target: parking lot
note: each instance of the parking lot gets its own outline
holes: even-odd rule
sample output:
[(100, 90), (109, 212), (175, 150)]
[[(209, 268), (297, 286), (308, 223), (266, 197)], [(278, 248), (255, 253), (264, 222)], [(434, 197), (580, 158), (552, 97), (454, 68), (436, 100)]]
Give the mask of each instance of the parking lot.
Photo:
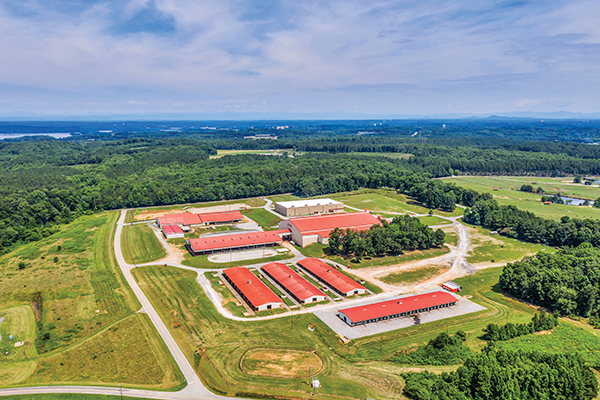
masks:
[[(324, 322), (339, 335), (351, 339), (356, 339), (362, 337), (386, 332), (409, 327), (415, 325), (453, 317), (487, 309), (486, 308), (462, 297), (463, 296), (452, 294), (457, 298), (458, 303), (451, 307), (433, 310), (415, 315), (402, 317), (354, 327), (350, 326), (337, 317), (337, 310), (347, 308), (343, 304), (339, 304), (337, 308), (329, 308), (316, 311), (313, 313)], [(365, 302), (354, 302), (351, 307), (379, 302), (372, 299), (365, 299)], [(399, 299), (412, 295), (401, 296), (393, 297)], [(438, 289), (425, 292), (425, 293), (440, 290)]]

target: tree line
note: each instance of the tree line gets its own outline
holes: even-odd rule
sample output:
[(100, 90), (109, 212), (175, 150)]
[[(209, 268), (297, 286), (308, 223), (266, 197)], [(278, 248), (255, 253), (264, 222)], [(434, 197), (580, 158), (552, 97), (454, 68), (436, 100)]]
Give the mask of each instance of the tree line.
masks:
[(529, 323), (519, 323), (521, 324), (508, 323), (504, 325), (488, 324), (484, 329), (483, 339), (489, 341), (502, 341), (509, 340), (516, 337), (552, 329), (559, 324), (558, 316), (555, 314), (550, 314), (545, 312), (541, 312), (535, 314)]
[(417, 218), (406, 215), (394, 217), (390, 223), (383, 219), (379, 220), (381, 225), (373, 225), (369, 230), (359, 231), (349, 229), (343, 230), (336, 227), (330, 234), (327, 250), (329, 254), (353, 255), (358, 261), (365, 256), (380, 256), (388, 254), (395, 255), (400, 254), (404, 251), (417, 249), (424, 250), (429, 249), (433, 246), (440, 247), (444, 245), (445, 233), (440, 229), (434, 231)]
[(553, 254), (541, 252), (534, 256), (526, 257), (522, 260), (506, 264), (499, 279), (500, 286), (503, 291), (513, 296), (564, 315), (576, 315), (586, 317), (600, 317), (600, 249), (592, 247), (588, 242), (573, 248), (565, 248)]

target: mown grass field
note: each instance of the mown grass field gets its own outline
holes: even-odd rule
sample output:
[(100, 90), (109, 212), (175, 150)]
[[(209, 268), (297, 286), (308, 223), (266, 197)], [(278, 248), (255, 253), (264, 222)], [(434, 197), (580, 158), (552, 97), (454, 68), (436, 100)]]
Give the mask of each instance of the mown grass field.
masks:
[(165, 257), (168, 254), (150, 227), (145, 224), (135, 224), (133, 225), (127, 225), (123, 227), (121, 238), (121, 244), (125, 261), (129, 264), (140, 264), (155, 261)]
[[(462, 187), (472, 189), (484, 193), (491, 193), (500, 205), (513, 205), (523, 210), (530, 211), (543, 218), (558, 220), (564, 215), (574, 218), (600, 218), (600, 209), (589, 206), (585, 207), (580, 206), (555, 204), (545, 205), (540, 201), (541, 196), (531, 193), (522, 192), (518, 189), (524, 184), (530, 184), (536, 188), (540, 185), (544, 190), (555, 192), (559, 189), (563, 189), (563, 195), (587, 198), (593, 200), (600, 197), (600, 188), (576, 184), (560, 182), (560, 179), (529, 177), (524, 178), (514, 177), (492, 177), (463, 176), (442, 179), (447, 182), (453, 182)], [(494, 186), (500, 190), (493, 190)]]
[(263, 229), (267, 229), (272, 227), (276, 227), (281, 220), (280, 218), (262, 208), (251, 208), (253, 209), (242, 210), (241, 213), (245, 216), (251, 219), (260, 225)]
[(536, 254), (541, 251), (556, 252), (554, 248), (542, 245), (523, 242), (499, 235), (490, 235), (490, 231), (484, 228), (469, 226), (470, 245), (471, 249), (467, 256), (467, 261), (474, 264), (485, 262), (509, 262), (519, 260), (528, 255)]
[(419, 217), (420, 222), (428, 226), (441, 225), (445, 225), (452, 224), (452, 222), (435, 216), (428, 216), (426, 217)]
[[(29, 395), (24, 395), (4, 396), (3, 399), (12, 400), (117, 400), (121, 399), (121, 396), (103, 395), (74, 394), (73, 394), (27, 394)], [(142, 400), (142, 398), (123, 396), (122, 399)]]
[[(141, 306), (126, 283), (114, 259), (113, 242), (118, 212), (106, 212), (95, 215), (82, 217), (55, 234), (38, 242), (25, 245), (0, 258), (0, 285), (2, 292), (0, 299), (0, 316), (4, 316), (2, 340), (1, 346), (6, 346), (4, 332), (15, 335), (15, 340), (25, 341), (25, 345), (0, 358), (0, 387), (15, 385), (40, 385), (60, 382), (64, 384), (124, 384), (131, 387), (141, 387), (167, 390), (180, 386), (183, 378), (149, 321), (135, 313)], [(129, 368), (117, 371), (111, 360), (120, 359)]]
[[(227, 155), (251, 154), (283, 154), (284, 150), (217, 150), (217, 155), (212, 155), (208, 158), (212, 159), (221, 158)], [(289, 152), (291, 153), (294, 151), (290, 148)]]

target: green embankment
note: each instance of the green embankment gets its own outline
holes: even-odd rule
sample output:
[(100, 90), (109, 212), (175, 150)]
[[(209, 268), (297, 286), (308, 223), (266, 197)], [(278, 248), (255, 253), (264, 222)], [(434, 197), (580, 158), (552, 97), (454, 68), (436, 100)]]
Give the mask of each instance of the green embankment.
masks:
[(281, 218), (280, 218), (262, 208), (250, 208), (252, 209), (241, 210), (242, 214), (251, 219), (260, 225), (263, 229), (276, 228)]
[[(123, 382), (126, 387), (150, 388), (160, 390), (172, 390), (182, 386), (183, 376), (149, 320), (136, 312), (141, 306), (125, 280), (115, 260), (113, 244), (118, 212), (105, 212), (100, 214), (81, 217), (55, 234), (37, 242), (25, 245), (0, 258), (0, 285), (2, 292), (0, 299), (0, 316), (4, 316), (1, 346), (9, 348), (9, 355), (0, 359), (0, 387), (57, 384), (76, 385), (117, 385)], [(12, 344), (4, 341), (12, 333), (14, 337)], [(25, 341), (24, 345), (14, 348), (15, 341)]]
[(157, 237), (150, 227), (145, 224), (136, 224), (132, 225), (127, 225), (123, 227), (121, 239), (121, 245), (125, 261), (129, 264), (141, 264), (151, 262), (166, 257), (167, 253)]

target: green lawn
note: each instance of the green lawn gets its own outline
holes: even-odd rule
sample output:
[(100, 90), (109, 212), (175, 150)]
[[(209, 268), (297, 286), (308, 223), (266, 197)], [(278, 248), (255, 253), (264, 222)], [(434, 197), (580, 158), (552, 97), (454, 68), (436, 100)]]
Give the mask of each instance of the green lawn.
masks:
[(159, 391), (180, 388), (184, 378), (146, 315), (136, 313), (141, 306), (125, 280), (116, 262), (113, 247), (114, 235), (118, 212), (105, 212), (99, 214), (81, 217), (50, 237), (25, 245), (0, 258), (0, 315), (6, 318), (2, 326), (2, 346), (6, 346), (4, 330), (27, 343), (0, 359), (0, 387), (58, 384), (73, 385), (117, 385), (123, 382), (125, 387), (153, 388)]
[[(491, 193), (500, 205), (513, 205), (523, 210), (530, 211), (543, 218), (558, 220), (564, 215), (574, 218), (600, 218), (600, 209), (591, 207), (584, 207), (569, 205), (552, 204), (548, 205), (541, 203), (541, 196), (531, 193), (526, 193), (519, 190), (522, 184), (530, 184), (536, 188), (540, 186), (546, 190), (556, 192), (556, 189), (563, 189), (563, 195), (588, 198), (594, 200), (600, 196), (600, 188), (563, 183), (558, 179), (529, 177), (525, 178), (513, 177), (490, 177), (462, 176), (461, 177), (443, 178), (446, 182), (451, 181), (462, 187), (486, 193)], [(500, 190), (493, 190), (494, 186)]]
[(127, 225), (123, 227), (121, 239), (121, 244), (125, 261), (130, 264), (142, 264), (158, 260), (167, 256), (166, 251), (150, 227), (145, 224), (135, 224), (133, 225)]
[(454, 231), (450, 232), (445, 231), (445, 243), (456, 246), (458, 243), (458, 237), (456, 233)]
[(419, 217), (420, 222), (424, 224), (429, 226), (438, 225), (443, 225), (452, 224), (452, 222), (435, 216), (429, 216), (425, 217)]
[(351, 268), (360, 268), (381, 266), (385, 266), (403, 263), (408, 261), (412, 261), (436, 257), (447, 253), (451, 250), (445, 246), (441, 248), (432, 248), (428, 250), (418, 250), (407, 252), (399, 256), (370, 257), (366, 257), (357, 262), (353, 257), (329, 256), (323, 257), (338, 262)]
[(555, 252), (554, 248), (538, 244), (526, 243), (499, 235), (491, 235), (489, 230), (479, 227), (474, 227), (470, 226), (470, 243), (473, 250), (468, 253), (467, 261), (474, 264), (484, 262), (507, 262), (519, 260), (528, 255), (535, 254), (541, 251)]
[[(381, 293), (383, 290), (378, 286), (367, 281), (363, 281), (365, 282), (360, 284), (364, 285), (363, 286), (375, 294)], [(359, 278), (341, 269), (337, 270), (357, 282), (361, 281)]]
[[(4, 396), (1, 398), (8, 400), (118, 400), (122, 398), (118, 395), (110, 396), (112, 395), (101, 395), (79, 394), (29, 394), (27, 395), (20, 395)], [(142, 398), (123, 396), (122, 399), (129, 399), (142, 400)]]
[(280, 218), (262, 208), (251, 208), (253, 209), (241, 210), (242, 214), (251, 219), (260, 225), (263, 229), (270, 228), (274, 226), (276, 227), (281, 220)]
[(290, 153), (294, 151), (291, 149), (285, 150), (287, 149), (279, 150), (266, 150), (217, 150), (217, 155), (211, 155), (210, 158), (211, 159), (221, 158), (226, 155), (252, 154), (281, 154), (286, 151)]
[(276, 255), (272, 257), (259, 258), (248, 260), (237, 261), (224, 263), (213, 263), (207, 260), (209, 255), (193, 256), (187, 251), (181, 264), (196, 268), (205, 269), (219, 269), (263, 263), (265, 263), (286, 260), (294, 257), (294, 255), (289, 252)]

